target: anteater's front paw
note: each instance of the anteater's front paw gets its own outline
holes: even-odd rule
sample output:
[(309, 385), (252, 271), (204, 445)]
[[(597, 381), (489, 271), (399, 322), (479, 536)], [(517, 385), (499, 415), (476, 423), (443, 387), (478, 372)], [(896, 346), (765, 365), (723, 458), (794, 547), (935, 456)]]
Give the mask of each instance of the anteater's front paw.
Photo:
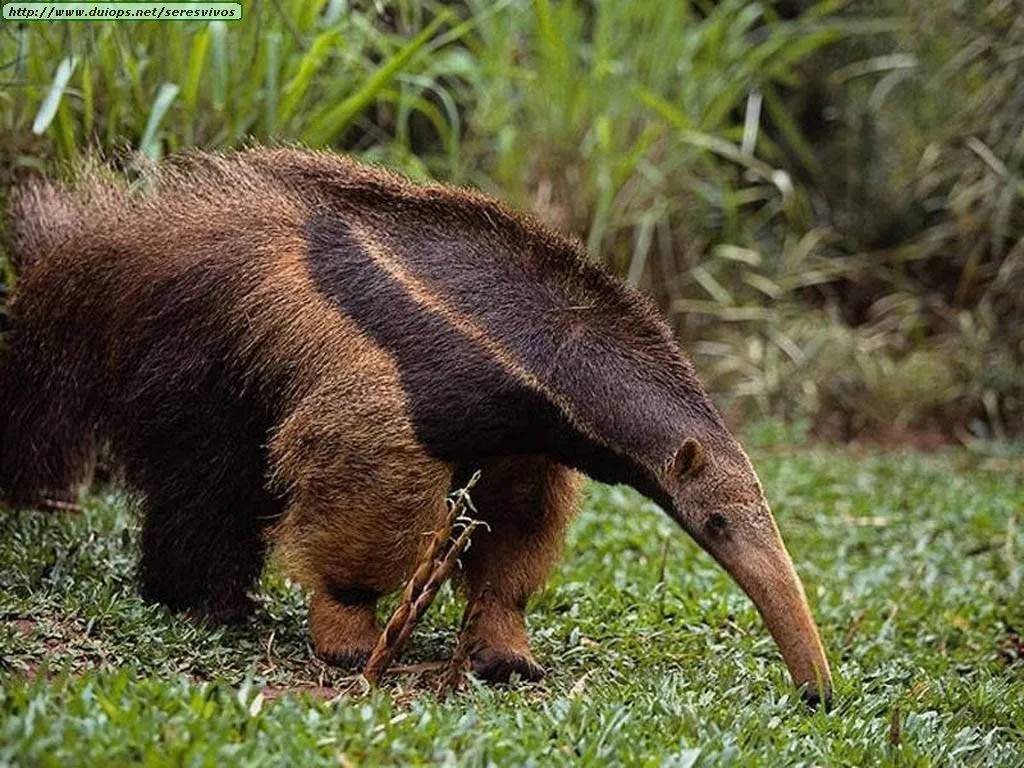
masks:
[(315, 655), (329, 665), (354, 670), (364, 667), (382, 632), (376, 622), (375, 608), (372, 602), (355, 605), (346, 605), (322, 593), (315, 593), (310, 608), (310, 625)]
[(478, 677), (486, 681), (494, 683), (506, 683), (515, 674), (525, 681), (539, 681), (545, 674), (544, 670), (533, 658), (530, 654), (511, 650), (485, 646), (472, 653), (470, 658), (472, 672)]

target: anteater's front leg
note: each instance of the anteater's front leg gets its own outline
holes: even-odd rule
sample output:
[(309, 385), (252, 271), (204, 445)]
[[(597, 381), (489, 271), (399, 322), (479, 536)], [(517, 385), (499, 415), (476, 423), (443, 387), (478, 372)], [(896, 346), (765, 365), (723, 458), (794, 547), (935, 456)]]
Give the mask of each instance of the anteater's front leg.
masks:
[(340, 414), (335, 406), (341, 400), (331, 397), (329, 407), (321, 398), (311, 399), (283, 424), (272, 444), (277, 479), (290, 487), (291, 504), (276, 534), (290, 572), (311, 591), (310, 624), (315, 654), (328, 663), (355, 668), (365, 662), (380, 633), (376, 618), (376, 599), (401, 587), (414, 570), (420, 556), (445, 514), (445, 496), (452, 478), (449, 465), (429, 457), (417, 441), (401, 413), (387, 412), (383, 403), (352, 403)]
[(478, 529), (471, 547), (463, 558), (468, 596), (467, 612), (479, 609), (475, 635), (476, 646), (471, 656), (472, 668), (477, 675), (487, 680), (505, 681), (515, 672), (525, 679), (539, 679), (544, 672), (530, 653), (525, 627), (524, 613), (528, 597), (542, 585), (562, 548), (565, 528), (576, 508), (579, 482), (576, 473), (545, 458), (527, 456), (506, 458), (487, 463), (471, 495), (479, 515), (488, 523), (490, 530)]
[(361, 668), (366, 662), (379, 637), (381, 631), (377, 621), (376, 606), (380, 591), (365, 587), (352, 587), (333, 590), (329, 580), (325, 580), (325, 586), (314, 591), (310, 599), (309, 620), (314, 650), (318, 658), (331, 665), (352, 669)]

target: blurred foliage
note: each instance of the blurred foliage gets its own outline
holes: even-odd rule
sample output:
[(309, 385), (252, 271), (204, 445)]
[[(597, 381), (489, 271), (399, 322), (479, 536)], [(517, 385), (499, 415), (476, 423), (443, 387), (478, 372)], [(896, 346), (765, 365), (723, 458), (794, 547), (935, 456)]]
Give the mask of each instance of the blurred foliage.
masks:
[[(842, 265), (842, 278), (830, 282), (815, 298), (846, 328), (852, 354), (840, 363), (834, 350), (821, 349), (826, 361), (818, 379), (828, 407), (838, 400), (845, 433), (891, 425), (941, 428), (963, 437), (1003, 437), (1024, 427), (1024, 122), (1024, 22), (1015, 3), (1003, 1), (915, 2), (850, 3), (846, 11), (899, 14), (901, 22), (888, 37), (845, 38), (816, 61), (816, 71), (803, 91), (820, 95), (821, 122), (834, 123), (814, 140), (819, 169), (802, 177), (813, 198), (818, 226), (825, 226), (832, 239), (826, 252), (832, 264)], [(836, 328), (821, 333), (824, 340), (836, 336)], [(834, 376), (839, 365), (846, 375)]]
[[(654, 0), (466, 0), (456, 3), (403, 0), (350, 7), (344, 0), (256, 0), (241, 23), (2, 25), (0, 34), (0, 189), (21, 175), (70, 165), (83, 151), (99, 151), (127, 164), (136, 150), (152, 158), (192, 145), (222, 147), (255, 141), (328, 145), (410, 173), (475, 186), (538, 213), (586, 241), (595, 255), (654, 295), (665, 308), (716, 396), (735, 413), (807, 419), (822, 433), (849, 437), (866, 431), (937, 430), (966, 439), (1020, 433), (1024, 415), (1024, 228), (1021, 205), (1024, 144), (1024, 26), (1009, 0), (763, 2)], [(1, 289), (15, 278), (0, 257)]]

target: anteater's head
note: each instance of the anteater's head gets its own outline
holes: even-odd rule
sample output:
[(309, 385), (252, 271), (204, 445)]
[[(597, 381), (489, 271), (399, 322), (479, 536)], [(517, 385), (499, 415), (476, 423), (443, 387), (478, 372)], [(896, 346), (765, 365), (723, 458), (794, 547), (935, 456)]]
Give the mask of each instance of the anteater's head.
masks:
[(831, 692), (830, 670), (800, 581), (795, 571), (755, 472), (743, 450), (733, 438), (717, 430), (700, 438), (687, 437), (668, 462), (658, 470), (660, 486), (671, 502), (671, 513), (696, 541), (722, 565), (752, 599), (778, 644), (795, 683), (803, 688), (803, 696), (809, 703), (830, 706)]

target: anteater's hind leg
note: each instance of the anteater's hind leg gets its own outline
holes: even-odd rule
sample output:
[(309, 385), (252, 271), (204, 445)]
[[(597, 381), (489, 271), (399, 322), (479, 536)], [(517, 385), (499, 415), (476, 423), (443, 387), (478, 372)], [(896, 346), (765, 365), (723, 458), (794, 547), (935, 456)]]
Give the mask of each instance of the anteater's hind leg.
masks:
[(258, 517), (272, 518), (280, 513), (281, 502), (268, 496), (258, 498), (241, 496), (191, 501), (169, 497), (146, 500), (140, 572), (143, 597), (198, 618), (225, 624), (242, 624), (252, 611), (253, 603), (247, 592), (253, 587), (261, 572), (265, 553), (263, 526)]
[(220, 623), (236, 624), (244, 621), (253, 608), (248, 593), (260, 575), (266, 548), (264, 530), (282, 514), (283, 502), (264, 489), (266, 481), (258, 445), (222, 440), (212, 446), (201, 442), (177, 441), (155, 447), (143, 466), (137, 453), (125, 470), (130, 484), (141, 491), (144, 516), (140, 570), (143, 596), (194, 616)]
[(463, 558), (468, 596), (467, 614), (477, 608), (481, 610), (475, 632), (476, 647), (471, 656), (472, 668), (479, 677), (495, 681), (506, 681), (513, 672), (526, 679), (538, 679), (544, 672), (530, 654), (525, 627), (524, 614), (528, 597), (542, 585), (561, 550), (566, 526), (576, 508), (579, 482), (576, 473), (543, 457), (525, 456), (495, 460), (484, 465), (480, 479), (470, 494), (479, 516), (490, 525), (490, 531), (480, 528), (474, 535), (472, 545)]
[[(289, 570), (311, 590), (310, 625), (315, 654), (328, 663), (348, 667), (362, 665), (381, 633), (376, 620), (377, 598), (400, 588), (413, 571), (430, 535), (443, 518), (451, 473), (450, 466), (428, 456), (414, 436), (397, 399), (363, 398), (348, 390), (309, 398), (283, 423), (271, 446), (278, 479), (291, 491), (292, 501), (277, 534)], [(357, 391), (375, 391), (361, 386)]]

